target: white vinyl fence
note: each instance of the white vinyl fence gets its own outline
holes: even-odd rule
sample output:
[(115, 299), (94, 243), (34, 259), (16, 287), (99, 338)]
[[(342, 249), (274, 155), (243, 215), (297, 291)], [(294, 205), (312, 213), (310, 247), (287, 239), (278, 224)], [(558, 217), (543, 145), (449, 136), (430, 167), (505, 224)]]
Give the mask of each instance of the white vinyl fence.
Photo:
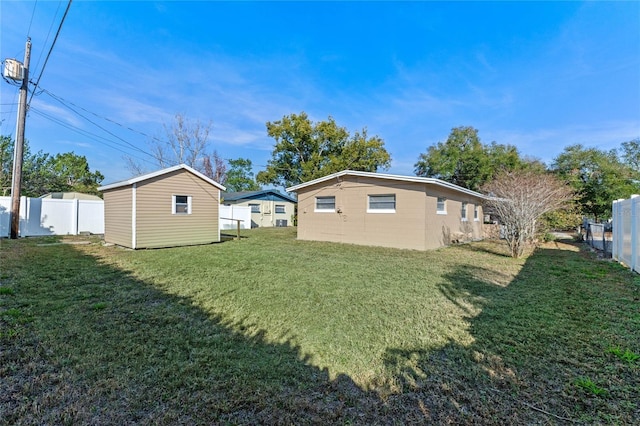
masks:
[(612, 258), (625, 264), (640, 274), (640, 196), (635, 195), (631, 198), (626, 200), (618, 200), (613, 202), (613, 243)]
[(223, 230), (230, 229), (237, 229), (237, 220), (241, 220), (240, 225), (240, 229), (251, 229), (251, 207), (247, 206), (224, 205), (220, 205), (219, 214), (220, 219), (219, 222), (219, 229)]
[[(80, 200), (48, 199), (21, 197), (20, 204), (19, 236), (23, 237), (32, 236), (57, 235), (77, 235), (81, 233), (104, 234), (104, 202), (96, 200)], [(10, 219), (11, 197), (0, 197), (0, 237), (8, 237), (10, 233)]]

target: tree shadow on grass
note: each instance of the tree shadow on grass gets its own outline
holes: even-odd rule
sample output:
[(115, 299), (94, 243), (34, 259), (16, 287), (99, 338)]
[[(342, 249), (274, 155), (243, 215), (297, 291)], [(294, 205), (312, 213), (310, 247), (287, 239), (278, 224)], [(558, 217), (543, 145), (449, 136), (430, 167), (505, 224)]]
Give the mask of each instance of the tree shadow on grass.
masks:
[(29, 277), (20, 272), (18, 264), (27, 260), (19, 257), (6, 264), (13, 292), (0, 298), (0, 424), (159, 424), (313, 424), (367, 422), (379, 419), (380, 401), (374, 393), (361, 391), (346, 375), (330, 381), (327, 371), (309, 365), (297, 346), (267, 343), (263, 333), (248, 337), (236, 332), (219, 317), (203, 311), (188, 299), (166, 294), (126, 272), (104, 264), (70, 246), (38, 247), (48, 252), (31, 261)]
[[(453, 341), (437, 351), (394, 349), (387, 350), (385, 365), (394, 375), (403, 391), (390, 402), (391, 407), (417, 406), (427, 422), (462, 424), (512, 424), (613, 423), (632, 424), (640, 417), (640, 367), (622, 362), (607, 352), (611, 346), (636, 347), (640, 334), (629, 318), (640, 320), (636, 305), (630, 302), (638, 291), (632, 284), (632, 277), (617, 265), (594, 262), (578, 253), (565, 250), (539, 249), (529, 257), (517, 277), (506, 285), (497, 285), (484, 268), (467, 265), (452, 271), (441, 285), (441, 292), (459, 307), (464, 307), (474, 343), (466, 346)], [(587, 377), (606, 390), (605, 396), (597, 396), (575, 384), (580, 377)], [(597, 277), (592, 271), (601, 271)]]

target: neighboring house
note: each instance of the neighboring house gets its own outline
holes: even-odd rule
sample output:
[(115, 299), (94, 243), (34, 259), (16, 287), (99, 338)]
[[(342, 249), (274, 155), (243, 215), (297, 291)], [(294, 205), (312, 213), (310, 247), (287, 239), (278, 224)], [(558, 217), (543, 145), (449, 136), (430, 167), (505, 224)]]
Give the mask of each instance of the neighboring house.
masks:
[(438, 179), (363, 172), (346, 170), (288, 188), (288, 192), (296, 192), (298, 201), (298, 239), (328, 241), (365, 245), (424, 250), (436, 248), (455, 242), (482, 239), (483, 214), (481, 204), (486, 197), (481, 194)]
[(97, 189), (103, 192), (105, 207), (105, 242), (135, 249), (144, 248), (153, 248), (211, 243), (220, 241), (219, 220), (220, 191), (226, 188), (188, 166), (182, 164), (123, 181), (103, 186)]
[(295, 212), (296, 199), (281, 193), (274, 189), (268, 189), (266, 190), (222, 193), (223, 204), (228, 205), (238, 205), (251, 207), (251, 228), (262, 227), (280, 227), (293, 226), (293, 219)]
[(43, 199), (59, 199), (70, 200), (75, 199), (82, 200), (86, 200), (103, 201), (100, 197), (95, 195), (77, 192), (54, 192), (52, 193), (48, 193), (39, 197)]

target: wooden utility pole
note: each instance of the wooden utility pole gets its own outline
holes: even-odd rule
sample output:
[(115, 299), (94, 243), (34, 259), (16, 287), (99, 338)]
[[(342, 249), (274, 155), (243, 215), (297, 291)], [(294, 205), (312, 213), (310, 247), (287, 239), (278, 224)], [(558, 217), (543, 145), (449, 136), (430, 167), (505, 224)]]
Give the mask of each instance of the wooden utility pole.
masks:
[(19, 94), (19, 105), (16, 129), (16, 137), (14, 147), (13, 170), (12, 176), (10, 236), (11, 239), (17, 239), (19, 232), (19, 218), (23, 157), (25, 128), (29, 77), (29, 70), (31, 46), (31, 41), (29, 37), (26, 43), (25, 56), (24, 60), (22, 82)]

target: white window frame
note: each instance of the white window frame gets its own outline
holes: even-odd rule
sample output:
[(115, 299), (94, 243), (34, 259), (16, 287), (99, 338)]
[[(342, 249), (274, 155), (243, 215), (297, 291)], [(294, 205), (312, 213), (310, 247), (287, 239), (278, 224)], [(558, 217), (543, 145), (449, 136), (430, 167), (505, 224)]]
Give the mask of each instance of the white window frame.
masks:
[[(314, 212), (325, 213), (332, 213), (336, 211), (335, 204), (336, 206), (336, 197), (334, 196), (316, 196), (314, 202)], [(318, 208), (318, 200), (320, 199), (333, 199), (333, 205), (334, 207), (330, 209), (328, 208)]]
[(479, 221), (479, 207), (476, 203), (474, 206), (474, 221)]
[[(445, 197), (437, 197), (436, 200), (436, 213), (442, 215), (446, 215), (447, 213), (447, 198)], [(442, 200), (442, 203), (443, 209), (440, 209), (440, 200)]]
[[(249, 203), (248, 206), (250, 207), (251, 211), (251, 213), (255, 213), (257, 214), (261, 213), (261, 205), (259, 204), (253, 203)], [(256, 210), (254, 212), (254, 208), (255, 206)]]
[(462, 202), (461, 205), (461, 220), (464, 221), (468, 221), (468, 211), (467, 213), (468, 207), (468, 202)]
[[(172, 195), (172, 214), (175, 215), (188, 215), (192, 214), (192, 196), (179, 194), (176, 194)], [(187, 212), (178, 212), (177, 209), (178, 206), (184, 205), (184, 203), (178, 203), (177, 201), (177, 197), (187, 197)]]
[(275, 207), (275, 213), (278, 214), (286, 214), (286, 206), (281, 204), (276, 204)]
[[(367, 202), (367, 213), (380, 213), (385, 214), (392, 213), (396, 213), (396, 205), (397, 201), (396, 198), (396, 194), (369, 194)], [(372, 199), (375, 199), (377, 197), (393, 197), (393, 208), (372, 208)]]

